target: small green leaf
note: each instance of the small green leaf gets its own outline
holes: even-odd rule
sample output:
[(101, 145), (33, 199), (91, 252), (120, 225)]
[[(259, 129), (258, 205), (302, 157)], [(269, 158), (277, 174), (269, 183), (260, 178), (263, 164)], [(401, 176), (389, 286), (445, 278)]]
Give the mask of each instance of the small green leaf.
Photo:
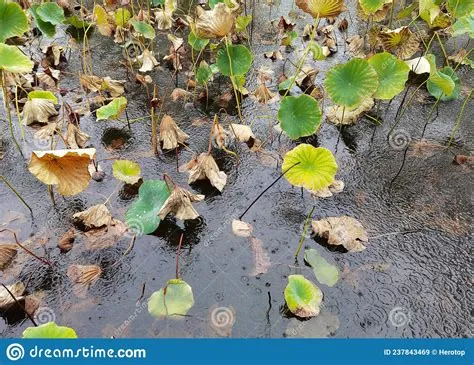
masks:
[(470, 38), (474, 38), (474, 15), (470, 14), (460, 18), (453, 24), (452, 28), (454, 32), (453, 31), (453, 36), (455, 37), (463, 34), (468, 33), (468, 34)]
[(67, 327), (63, 326), (59, 326), (54, 322), (50, 322), (43, 324), (36, 327), (29, 327), (24, 330), (23, 334), (23, 338), (30, 339), (72, 339), (78, 337), (74, 329)]
[(461, 82), (459, 78), (451, 67), (445, 67), (437, 71), (440, 73), (450, 78), (454, 83), (455, 87), (450, 95), (446, 95), (440, 87), (435, 83), (431, 77), (428, 81), (427, 86), (428, 92), (437, 99), (441, 99), (443, 101), (447, 101), (454, 100), (458, 98), (460, 94), (460, 90)]
[(224, 3), (224, 0), (209, 0), (209, 5), (211, 9), (215, 7), (218, 3)]
[(58, 101), (56, 97), (52, 92), (43, 90), (35, 90), (28, 93), (28, 100), (37, 99), (47, 99), (52, 101), (56, 104), (58, 104)]
[(66, 19), (65, 23), (70, 25), (77, 29), (84, 29), (89, 27), (90, 25), (91, 24), (84, 20), (79, 18), (77, 15), (74, 15), (67, 18)]
[(0, 0), (0, 42), (2, 43), (9, 38), (22, 35), (29, 30), (28, 21), (26, 15), (18, 4), (14, 2), (9, 2), (5, 0)]
[(379, 53), (369, 58), (368, 62), (374, 69), (378, 75), (379, 83), (378, 87), (373, 96), (375, 99), (390, 100), (404, 90), (406, 81), (408, 80), (408, 76), (410, 69), (406, 63), (387, 52)]
[(236, 31), (239, 32), (244, 32), (248, 26), (252, 21), (252, 16), (250, 15), (244, 16), (246, 15), (241, 15), (236, 18)]
[(148, 312), (155, 317), (177, 316), (185, 316), (194, 304), (193, 292), (191, 286), (181, 279), (170, 279), (167, 283), (165, 287), (153, 293), (149, 299), (148, 304)]
[(316, 249), (306, 249), (304, 257), (305, 261), (312, 267), (316, 277), (319, 282), (328, 286), (331, 287), (335, 285), (339, 279), (339, 270), (336, 266), (332, 265), (325, 260)]
[(309, 136), (315, 133), (319, 127), (321, 122), (322, 114), (317, 101), (312, 97), (305, 94), (297, 96), (287, 96), (281, 101), (278, 113), (278, 119), (282, 128), (290, 138), (295, 139), (305, 136)]
[(199, 51), (203, 50), (207, 45), (209, 43), (209, 39), (202, 39), (197, 36), (193, 31), (191, 31), (188, 36), (188, 42), (194, 50)]
[(118, 9), (115, 12), (115, 21), (117, 26), (122, 27), (122, 28), (126, 26), (128, 22), (131, 18), (131, 14), (129, 10), (123, 7)]
[(302, 275), (290, 275), (288, 278), (288, 285), (286, 286), (284, 294), (286, 303), (291, 312), (297, 316), (304, 318), (317, 316), (320, 311), (320, 306), (324, 295), (318, 287)]
[(40, 5), (36, 8), (36, 14), (40, 17), (42, 21), (47, 22), (53, 25), (59, 25), (64, 23), (65, 19), (64, 12), (63, 8), (58, 5), (57, 3), (53, 2), (47, 2), (49, 3), (44, 3)]
[(241, 45), (227, 45), (219, 50), (217, 54), (216, 60), (216, 64), (222, 74), (226, 76), (233, 76), (242, 75), (248, 72), (251, 66), (252, 62), (252, 56), (249, 50), (245, 46)]
[(54, 37), (55, 33), (56, 33), (56, 29), (55, 25), (43, 20), (37, 12), (39, 6), (38, 4), (34, 4), (28, 10), (34, 19), (37, 27), (42, 33), (43, 34), (50, 38)]
[(142, 234), (151, 234), (157, 229), (161, 221), (158, 214), (164, 203), (170, 195), (169, 189), (164, 181), (158, 180), (147, 180), (140, 186), (138, 199), (134, 201), (126, 213), (125, 220), (128, 226)]
[(286, 46), (291, 46), (294, 40), (298, 38), (298, 33), (295, 31), (288, 31), (290, 32), (286, 32), (283, 38), (282, 37), (281, 45)]
[(209, 81), (213, 74), (213, 72), (210, 66), (203, 60), (200, 64), (197, 70), (196, 75), (196, 79), (197, 83), (201, 85), (205, 85)]
[(104, 120), (117, 119), (122, 113), (125, 109), (127, 105), (127, 99), (124, 97), (120, 97), (114, 99), (108, 104), (99, 108), (96, 112), (97, 120)]
[(328, 187), (334, 180), (338, 167), (335, 159), (332, 153), (328, 149), (321, 147), (317, 148), (308, 144), (301, 144), (285, 154), (282, 166), (282, 172), (288, 171), (284, 175), (290, 184), (299, 187), (303, 187), (310, 191), (317, 191)]
[(152, 7), (164, 6), (163, 5), (165, 4), (165, 0), (152, 0), (151, 3)]
[(425, 56), (430, 64), (430, 74), (429, 81), (431, 81), (432, 85), (440, 89), (444, 95), (448, 97), (451, 96), (454, 91), (455, 87), (455, 82), (451, 77), (446, 74), (442, 73), (437, 69), (435, 57), (432, 53)]
[(136, 183), (140, 180), (141, 176), (141, 168), (139, 164), (135, 162), (128, 160), (116, 160), (113, 164), (113, 176), (117, 179), (128, 184), (132, 185)]
[(377, 11), (382, 9), (386, 2), (386, 0), (359, 0), (359, 3), (362, 8), (365, 12), (366, 13), (371, 14), (375, 14)]
[(0, 43), (0, 69), (14, 73), (27, 73), (32, 71), (34, 64), (30, 59), (30, 58), (23, 54), (19, 48), (15, 46), (5, 45), (7, 44)]
[(130, 22), (133, 26), (136, 32), (142, 34), (144, 38), (152, 40), (156, 37), (155, 29), (150, 25), (144, 22), (135, 20), (130, 21)]
[(323, 60), (327, 57), (324, 54), (322, 47), (316, 42), (314, 41), (310, 41), (309, 46), (309, 48), (311, 52), (313, 55), (313, 59), (316, 60)]

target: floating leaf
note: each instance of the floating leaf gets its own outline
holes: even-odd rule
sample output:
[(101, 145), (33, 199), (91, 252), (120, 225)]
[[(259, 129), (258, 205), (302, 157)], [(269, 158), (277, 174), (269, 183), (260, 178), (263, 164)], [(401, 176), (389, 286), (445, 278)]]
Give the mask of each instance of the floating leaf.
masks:
[(378, 88), (378, 77), (376, 72), (372, 66), (365, 60), (355, 58), (344, 64), (335, 66), (328, 71), (326, 76), (325, 85), (327, 92), (334, 103), (345, 106), (349, 108), (357, 108), (367, 98), (371, 97)]
[(338, 217), (329, 217), (318, 221), (312, 220), (312, 226), (313, 232), (319, 236), (327, 240), (328, 244), (333, 245), (341, 245), (351, 252), (356, 252), (366, 250), (364, 244), (366, 244), (368, 240), (367, 234), (364, 228), (360, 222), (354, 218), (347, 216), (342, 216)]
[(302, 318), (313, 317), (318, 315), (320, 311), (320, 306), (324, 295), (318, 287), (302, 275), (290, 275), (288, 278), (288, 285), (286, 286), (284, 294), (286, 303), (291, 312), (297, 316)]
[(204, 39), (200, 38), (192, 31), (191, 31), (188, 36), (188, 42), (194, 50), (199, 51), (203, 50), (207, 45), (209, 43), (209, 39)]
[(62, 195), (69, 196), (77, 194), (86, 189), (90, 180), (90, 175), (88, 170), (88, 166), (91, 159), (94, 159), (96, 150), (92, 147), (87, 149), (78, 149), (46, 151), (33, 151), (28, 167), (29, 171), (42, 182), (49, 185), (57, 185), (58, 192)]
[(122, 8), (117, 9), (114, 14), (115, 14), (115, 22), (117, 26), (122, 27), (122, 28), (126, 26), (131, 18), (131, 14), (129, 10), (125, 8), (122, 7)]
[(440, 73), (447, 76), (454, 82), (455, 86), (451, 94), (452, 95), (447, 96), (441, 88), (434, 82), (432, 78), (428, 79), (427, 84), (427, 88), (429, 93), (437, 99), (441, 99), (443, 101), (447, 101), (454, 100), (458, 98), (460, 94), (461, 84), (460, 79), (451, 67), (446, 66), (438, 71)]
[(9, 38), (17, 36), (18, 37), (24, 33), (29, 30), (28, 22), (27, 18), (25, 14), (21, 8), (17, 3), (4, 0), (0, 0), (0, 43), (2, 43)]
[(334, 180), (338, 167), (334, 157), (328, 149), (320, 147), (317, 148), (308, 144), (300, 144), (285, 155), (282, 166), (282, 171), (287, 171), (284, 176), (292, 185), (299, 187), (303, 187), (310, 191), (316, 191), (328, 187)]
[(342, 0), (296, 0), (296, 5), (305, 12), (309, 14), (315, 18), (325, 18), (327, 17), (332, 18), (338, 16), (341, 12), (345, 10), (344, 1)]
[(14, 73), (27, 73), (32, 71), (34, 64), (26, 55), (24, 55), (18, 47), (4, 44), (0, 42), (0, 70), (3, 70)]
[(152, 40), (156, 37), (155, 31), (153, 27), (147, 23), (140, 21), (135, 20), (131, 20), (130, 22), (134, 28), (136, 32), (137, 32), (143, 35), (143, 37)]
[(165, 287), (153, 293), (149, 299), (148, 304), (148, 312), (155, 317), (178, 316), (184, 316), (194, 306), (194, 299), (191, 286), (181, 279), (172, 279), (167, 282)]
[(175, 186), (171, 194), (164, 203), (163, 207), (159, 211), (158, 215), (162, 220), (170, 213), (174, 214), (176, 218), (183, 220), (189, 220), (196, 219), (199, 215), (192, 205), (193, 202), (198, 202), (204, 199), (204, 195), (197, 195), (193, 194), (189, 191), (177, 186)]
[(251, 66), (252, 62), (252, 56), (249, 50), (245, 46), (241, 45), (228, 45), (225, 47), (220, 49), (217, 54), (216, 60), (216, 64), (219, 70), (223, 75), (228, 76), (232, 76), (243, 75), (248, 72)]
[(77, 296), (82, 298), (86, 296), (89, 289), (100, 277), (102, 273), (102, 269), (96, 265), (78, 265), (74, 264), (70, 265), (67, 271), (67, 275), (72, 283), (74, 292)]
[(281, 101), (278, 113), (278, 118), (281, 127), (287, 134), (290, 138), (295, 139), (305, 136), (309, 136), (315, 133), (320, 126), (322, 114), (317, 101), (312, 97), (305, 94), (297, 96), (287, 96)]
[(102, 120), (117, 119), (122, 113), (126, 108), (127, 104), (127, 99), (124, 97), (119, 97), (114, 99), (107, 105), (103, 106), (96, 110), (97, 120)]
[(312, 267), (316, 277), (319, 282), (328, 286), (331, 287), (335, 285), (339, 279), (339, 271), (337, 267), (327, 262), (327, 260), (323, 258), (317, 250), (313, 249), (306, 249), (304, 256), (305, 261)]
[(394, 56), (386, 52), (376, 54), (368, 59), (369, 64), (374, 68), (377, 73), (379, 81), (378, 87), (373, 96), (375, 99), (390, 100), (402, 91), (404, 90), (406, 81), (408, 80), (408, 75), (410, 70), (407, 64)]
[(23, 338), (30, 339), (70, 339), (78, 337), (74, 329), (67, 327), (63, 326), (59, 326), (54, 322), (47, 322), (49, 323), (42, 324), (36, 327), (29, 327), (24, 330), (23, 334)]
[(135, 162), (128, 160), (116, 160), (113, 164), (113, 176), (117, 179), (126, 183), (132, 185), (136, 183), (140, 180), (141, 176), (141, 168), (139, 164)]
[(112, 221), (112, 217), (107, 207), (103, 204), (97, 204), (81, 212), (75, 213), (73, 216), (73, 218), (82, 223), (88, 229), (93, 228), (97, 228), (110, 225)]
[(222, 38), (231, 32), (235, 25), (235, 16), (230, 8), (223, 3), (218, 3), (212, 10), (206, 11), (200, 6), (196, 7), (197, 16), (195, 22), (193, 32), (200, 38), (212, 39), (213, 38)]
[(232, 222), (232, 231), (234, 235), (241, 237), (250, 237), (253, 231), (253, 226), (249, 223), (234, 219)]
[(138, 193), (138, 199), (134, 201), (126, 213), (125, 217), (125, 221), (130, 228), (141, 234), (151, 234), (157, 229), (161, 221), (158, 213), (161, 209), (164, 203), (170, 195), (169, 189), (164, 181), (160, 180), (146, 180), (140, 187)]

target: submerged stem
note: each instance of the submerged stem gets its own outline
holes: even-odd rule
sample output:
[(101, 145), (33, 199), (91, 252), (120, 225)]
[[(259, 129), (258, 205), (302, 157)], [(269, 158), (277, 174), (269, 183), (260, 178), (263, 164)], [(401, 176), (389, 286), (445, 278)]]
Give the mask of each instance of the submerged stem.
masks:
[(2, 180), (17, 196), (25, 206), (29, 209), (31, 213), (33, 213), (32, 209), (26, 202), (23, 198), (11, 184), (1, 175), (0, 176), (0, 180)]
[(296, 250), (294, 256), (296, 260), (298, 256), (302, 246), (305, 239), (306, 232), (308, 227), (308, 224), (315, 208), (315, 205), (313, 205), (312, 209), (311, 209), (306, 218), (304, 225), (302, 234), (300, 239), (299, 244)]
[(177, 254), (176, 259), (176, 279), (179, 279), (179, 260), (182, 244), (184, 234), (182, 232), (180, 237)]

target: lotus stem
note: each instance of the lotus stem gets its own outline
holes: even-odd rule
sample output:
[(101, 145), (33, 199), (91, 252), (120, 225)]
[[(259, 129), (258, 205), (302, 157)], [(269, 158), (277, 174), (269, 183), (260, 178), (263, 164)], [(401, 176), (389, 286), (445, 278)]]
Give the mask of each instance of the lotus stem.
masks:
[(230, 78), (233, 88), (234, 94), (236, 101), (238, 113), (240, 121), (242, 121), (242, 116), (240, 107), (240, 103), (235, 82), (235, 78), (232, 69), (232, 59), (230, 55), (229, 48), (229, 42), (227, 36), (225, 36), (225, 44), (226, 50), (228, 57), (231, 75)]
[(176, 279), (179, 279), (179, 260), (182, 244), (184, 233), (181, 233), (180, 239), (179, 242), (178, 249), (176, 257)]
[(52, 263), (45, 259), (35, 254), (20, 243), (17, 237), (16, 232), (7, 228), (4, 228), (0, 230), (0, 232), (6, 231), (11, 233), (13, 236), (16, 244), (27, 253), (43, 263), (51, 267), (53, 266)]
[(296, 250), (294, 256), (296, 260), (298, 256), (304, 241), (309, 222), (312, 215), (314, 211), (315, 207), (315, 205), (314, 204), (312, 208), (310, 211), (307, 216), (303, 227), (303, 231), (300, 239), (299, 244)]
[[(152, 135), (151, 136), (152, 151), (155, 155), (159, 155), (158, 146), (157, 126), (155, 112), (155, 108), (152, 104), (151, 111), (151, 119), (152, 123), (151, 128)], [(156, 85), (154, 85), (153, 92), (153, 100), (156, 100), (157, 93), (157, 89)]]
[(4, 103), (7, 114), (9, 125), (10, 133), (12, 138), (22, 157), (24, 158), (21, 148), (14, 134), (13, 124), (12, 119), (10, 108), (10, 101), (6, 86), (4, 72), (3, 74), (3, 69), (0, 69), (0, 81), (4, 98)]
[(33, 212), (32, 209), (23, 198), (15, 188), (1, 175), (0, 176), (0, 180), (2, 180), (16, 195), (24, 205), (28, 208), (32, 215)]
[(471, 91), (467, 96), (464, 101), (460, 111), (457, 118), (456, 124), (451, 133), (449, 141), (447, 147), (449, 149), (451, 145), (455, 135), (461, 123), (463, 113), (468, 101), (471, 97), (473, 92), (471, 89)]
[(38, 326), (37, 324), (31, 316), (26, 310), (24, 306), (17, 300), (13, 293), (9, 290), (7, 286), (2, 283), (1, 284), (3, 287), (5, 289), (15, 302), (18, 307), (20, 307), (25, 314), (28, 318), (33, 324), (36, 328)]

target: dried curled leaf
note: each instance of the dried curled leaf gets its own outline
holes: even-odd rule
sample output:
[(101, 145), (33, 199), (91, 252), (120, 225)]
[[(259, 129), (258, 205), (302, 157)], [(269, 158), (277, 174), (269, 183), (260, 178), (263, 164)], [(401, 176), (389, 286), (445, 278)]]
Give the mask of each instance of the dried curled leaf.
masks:
[(326, 116), (329, 121), (337, 125), (346, 125), (353, 124), (366, 112), (372, 109), (374, 105), (374, 100), (371, 98), (366, 98), (356, 109), (350, 110), (342, 106), (334, 105), (328, 107), (327, 114)]
[(403, 27), (393, 30), (381, 30), (378, 36), (381, 42), (383, 49), (390, 52), (394, 53), (397, 57), (403, 60), (408, 58), (414, 55), (418, 51), (419, 47), (419, 41), (417, 35), (412, 32), (408, 27)]
[(57, 111), (56, 111), (54, 102), (52, 100), (48, 99), (33, 98), (33, 99), (27, 101), (24, 106), (21, 117), (22, 117), (22, 123), (25, 125), (29, 125), (34, 122), (38, 122), (44, 124), (48, 123), (49, 117), (58, 115)]
[(0, 244), (0, 270), (2, 270), (9, 266), (10, 264), (17, 254), (17, 250), (15, 245), (6, 244), (2, 244), (1, 246)]
[(73, 285), (73, 290), (76, 296), (81, 297), (85, 297), (89, 289), (99, 278), (102, 273), (102, 269), (96, 265), (78, 265), (74, 264), (69, 266), (67, 273), (68, 276)]
[(263, 104), (270, 103), (277, 100), (275, 99), (276, 94), (270, 91), (266, 85), (262, 83), (256, 89), (253, 94), (258, 102)]
[(177, 186), (175, 186), (171, 194), (165, 202), (163, 206), (160, 210), (158, 214), (160, 219), (164, 219), (169, 213), (173, 213), (176, 218), (183, 220), (189, 220), (196, 219), (199, 215), (192, 205), (193, 202), (198, 202), (204, 199), (204, 195), (197, 195), (193, 194), (189, 191)]
[(86, 146), (87, 142), (90, 138), (90, 136), (85, 133), (73, 124), (69, 122), (66, 133), (64, 137), (64, 140), (68, 148), (72, 149), (76, 149), (83, 148)]
[(125, 233), (127, 230), (127, 226), (122, 222), (116, 219), (112, 219), (109, 225), (91, 229), (84, 233), (86, 240), (84, 243), (85, 248), (88, 250), (102, 249), (114, 246)]
[(327, 240), (328, 244), (333, 245), (341, 245), (351, 252), (358, 252), (366, 249), (365, 245), (368, 241), (368, 237), (364, 228), (360, 222), (354, 218), (347, 216), (341, 216), (339, 217), (330, 217), (318, 221), (312, 220), (312, 226), (313, 232), (319, 236)]
[(152, 52), (147, 49), (145, 49), (142, 54), (137, 57), (139, 62), (141, 63), (141, 68), (138, 70), (143, 73), (154, 70), (152, 69), (160, 64), (159, 63), (154, 56)]
[(187, 142), (189, 138), (189, 136), (179, 128), (175, 121), (168, 115), (164, 115), (161, 121), (160, 126), (160, 134), (159, 139), (163, 144), (163, 149), (174, 149)]
[(246, 222), (239, 220), (235, 220), (235, 218), (232, 222), (232, 231), (234, 235), (241, 237), (250, 237), (253, 231), (253, 226), (250, 224)]
[(212, 10), (206, 11), (198, 5), (196, 9), (197, 15), (194, 26), (195, 27), (194, 32), (201, 38), (211, 39), (214, 38), (221, 38), (231, 33), (235, 25), (235, 20), (234, 9), (230, 9), (225, 3), (218, 3)]
[(319, 190), (315, 191), (311, 191), (311, 194), (316, 197), (323, 198), (330, 197), (334, 195), (343, 191), (344, 187), (345, 186), (343, 181), (339, 180), (334, 180), (334, 182), (326, 188)]
[(232, 123), (230, 126), (230, 135), (235, 137), (237, 141), (245, 143), (249, 142), (251, 143), (256, 140), (256, 138), (253, 133), (250, 127), (246, 125)]
[(96, 228), (109, 225), (112, 221), (112, 217), (107, 207), (103, 204), (97, 204), (81, 212), (75, 213), (73, 216), (73, 218), (82, 223), (87, 229), (96, 227)]
[(197, 158), (193, 158), (190, 162), (185, 165), (185, 167), (189, 172), (188, 185), (200, 180), (208, 179), (213, 186), (221, 192), (227, 181), (227, 175), (222, 171), (220, 171), (214, 159), (210, 153), (201, 153)]

